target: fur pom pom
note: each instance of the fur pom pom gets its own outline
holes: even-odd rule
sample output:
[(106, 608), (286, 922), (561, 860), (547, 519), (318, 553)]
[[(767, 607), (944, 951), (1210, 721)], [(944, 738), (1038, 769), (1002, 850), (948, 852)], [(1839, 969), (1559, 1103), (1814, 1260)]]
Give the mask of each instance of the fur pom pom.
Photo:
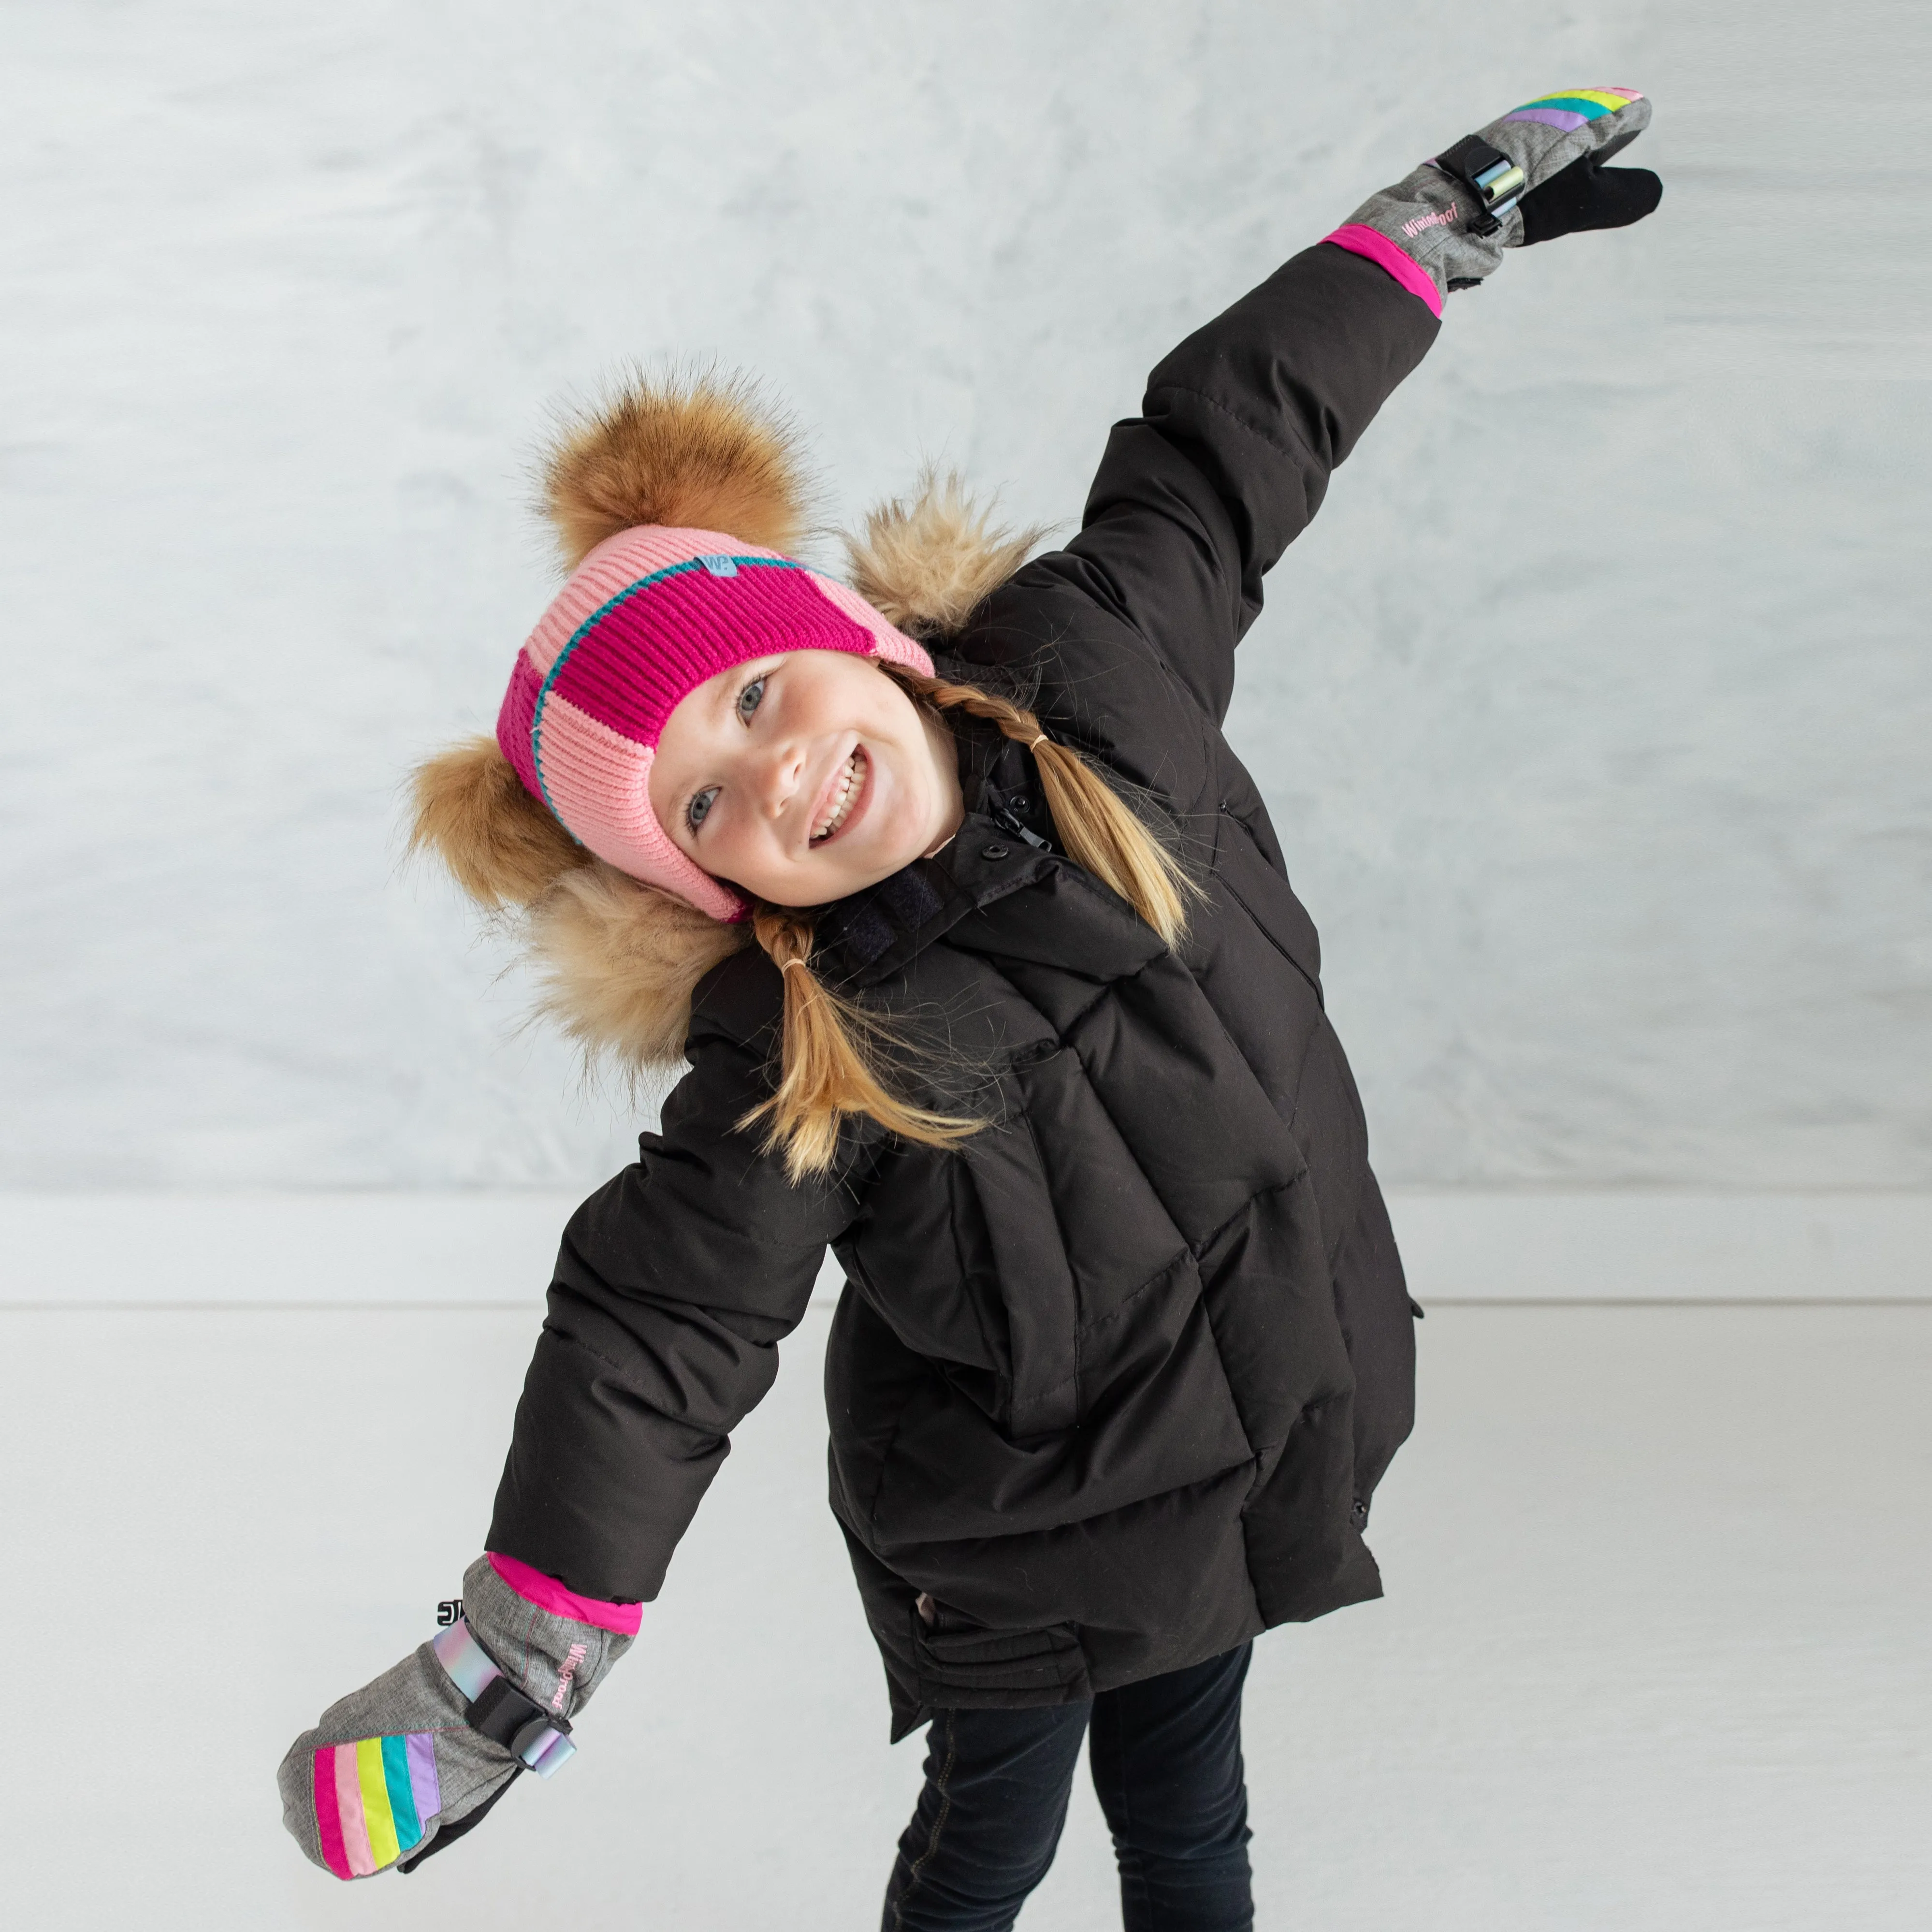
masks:
[(530, 911), (529, 952), (542, 976), (539, 1008), (592, 1058), (607, 1054), (634, 1073), (680, 1066), (694, 988), (706, 972), (753, 940), (750, 926), (719, 922), (676, 898), (597, 862), (572, 873)]
[(548, 809), (527, 792), (493, 736), (478, 735), (427, 760), (416, 769), (410, 781), (413, 814), (408, 848), (412, 854), (426, 848), (441, 857), (466, 893), (486, 907), (528, 904), (548, 892), (562, 876), (592, 863), (592, 855), (578, 845)]
[(801, 476), (796, 432), (760, 398), (750, 380), (704, 373), (653, 377), (632, 370), (598, 404), (563, 421), (542, 462), (542, 499), (566, 568), (573, 569), (598, 543), (627, 528), (647, 524), (718, 530), (756, 546), (791, 554), (804, 532), (807, 492)]
[(1048, 531), (1043, 525), (1016, 531), (992, 524), (992, 510), (974, 503), (957, 472), (939, 472), (930, 466), (922, 472), (914, 496), (880, 505), (868, 514), (863, 536), (844, 537), (849, 575), (854, 588), (898, 628), (918, 637), (939, 638), (959, 629), (974, 608), (1013, 574)]

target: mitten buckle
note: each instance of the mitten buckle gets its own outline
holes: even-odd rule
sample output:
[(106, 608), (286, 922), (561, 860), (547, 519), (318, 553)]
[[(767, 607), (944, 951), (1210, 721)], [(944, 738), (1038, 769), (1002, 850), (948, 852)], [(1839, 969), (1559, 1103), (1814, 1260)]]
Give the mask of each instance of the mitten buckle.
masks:
[(1467, 188), (1477, 200), (1480, 212), (1466, 224), (1467, 232), (1480, 238), (1492, 235), (1501, 227), (1501, 218), (1514, 206), (1527, 184), (1526, 173), (1510, 158), (1475, 134), (1466, 136), (1435, 158), (1434, 165)]
[(506, 1676), (494, 1678), (468, 1706), (465, 1717), (471, 1727), (511, 1752), (540, 1776), (551, 1775), (576, 1750), (568, 1738), (572, 1727), (567, 1720), (551, 1714), (512, 1684)]
[(472, 1729), (508, 1751), (541, 1778), (548, 1778), (576, 1753), (568, 1720), (546, 1710), (513, 1684), (464, 1619), (460, 1618), (434, 1638), (430, 1646), (466, 1702), (465, 1720)]

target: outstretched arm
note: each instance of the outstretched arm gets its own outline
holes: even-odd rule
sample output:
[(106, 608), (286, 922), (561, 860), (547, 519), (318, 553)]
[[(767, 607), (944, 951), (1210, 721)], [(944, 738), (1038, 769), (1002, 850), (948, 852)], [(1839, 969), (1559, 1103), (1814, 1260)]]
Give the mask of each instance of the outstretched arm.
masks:
[(1325, 241), (1295, 256), (1258, 287), (1180, 345), (1152, 371), (1140, 416), (1114, 427), (1075, 539), (1028, 568), (1084, 591), (1136, 627), (1218, 722), (1232, 698), (1234, 649), (1262, 608), (1262, 578), (1318, 509), (1332, 470), (1345, 459), (1388, 395), (1434, 342), (1447, 295), (1478, 284), (1502, 263), (1502, 251), (1583, 228), (1623, 225), (1652, 212), (1661, 191), (1654, 175), (1601, 166), (1648, 124), (1648, 104), (1627, 89), (1580, 89), (1533, 101), (1448, 148), (1369, 201)]
[[(780, 1341), (802, 1318), (826, 1244), (854, 1218), (854, 1197), (836, 1181), (797, 1184), (736, 1123), (768, 1092), (756, 1024), (721, 1030), (700, 1016), (693, 1028), (693, 1070), (666, 1102), (660, 1132), (642, 1137), (640, 1160), (584, 1206), (567, 1229), (483, 1556), (465, 1575), (463, 1617), (372, 1682), (334, 1704), (290, 1749), (278, 1774), (286, 1826), (311, 1861), (346, 1880), (414, 1866), (476, 1826), (525, 1768), (550, 1776), (572, 1754), (572, 1722), (640, 1628), (641, 1604), (656, 1595), (670, 1555), (728, 1450), (730, 1432), (772, 1385)], [(713, 998), (736, 991), (752, 1017), (774, 1005), (769, 962), (748, 952), (726, 965)]]

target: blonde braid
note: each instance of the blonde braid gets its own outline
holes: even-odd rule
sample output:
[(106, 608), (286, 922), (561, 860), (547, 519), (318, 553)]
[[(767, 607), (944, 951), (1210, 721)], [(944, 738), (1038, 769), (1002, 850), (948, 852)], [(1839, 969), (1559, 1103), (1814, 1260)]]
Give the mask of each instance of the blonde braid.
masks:
[(1010, 700), (974, 687), (921, 676), (895, 666), (888, 674), (940, 711), (956, 708), (995, 724), (1006, 737), (1031, 750), (1039, 766), (1051, 816), (1070, 856), (1127, 901), (1169, 946), (1178, 946), (1186, 931), (1187, 899), (1200, 897), (1199, 890), (1174, 857), (1080, 753), (1048, 737), (1035, 714)]
[(824, 986), (809, 967), (814, 926), (809, 914), (767, 906), (754, 912), (752, 925), (758, 942), (781, 970), (784, 998), (781, 1078), (772, 1097), (747, 1112), (736, 1124), (744, 1131), (768, 1119), (767, 1148), (783, 1151), (793, 1182), (826, 1174), (835, 1160), (841, 1121), (847, 1115), (864, 1115), (903, 1138), (937, 1148), (948, 1146), (978, 1130), (982, 1123), (914, 1106), (894, 1096), (882, 1083), (872, 1064), (890, 1040), (874, 1019)]

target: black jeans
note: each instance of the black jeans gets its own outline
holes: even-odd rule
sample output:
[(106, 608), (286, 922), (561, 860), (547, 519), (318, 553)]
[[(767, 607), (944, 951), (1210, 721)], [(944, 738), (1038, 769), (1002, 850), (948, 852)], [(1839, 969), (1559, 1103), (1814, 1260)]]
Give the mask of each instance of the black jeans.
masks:
[(1050, 1865), (1060, 1834), (1082, 1739), (1091, 1720), (1091, 1774), (1116, 1847), (1125, 1932), (1250, 1932), (1253, 1924), (1244, 1772), (1240, 1748), (1240, 1704), (1251, 1648), (1246, 1645), (1204, 1664), (1100, 1694), (1093, 1701), (1024, 1710), (941, 1710), (928, 1729), (925, 1787), (901, 1844), (886, 1898), (883, 1932), (1006, 1932)]

